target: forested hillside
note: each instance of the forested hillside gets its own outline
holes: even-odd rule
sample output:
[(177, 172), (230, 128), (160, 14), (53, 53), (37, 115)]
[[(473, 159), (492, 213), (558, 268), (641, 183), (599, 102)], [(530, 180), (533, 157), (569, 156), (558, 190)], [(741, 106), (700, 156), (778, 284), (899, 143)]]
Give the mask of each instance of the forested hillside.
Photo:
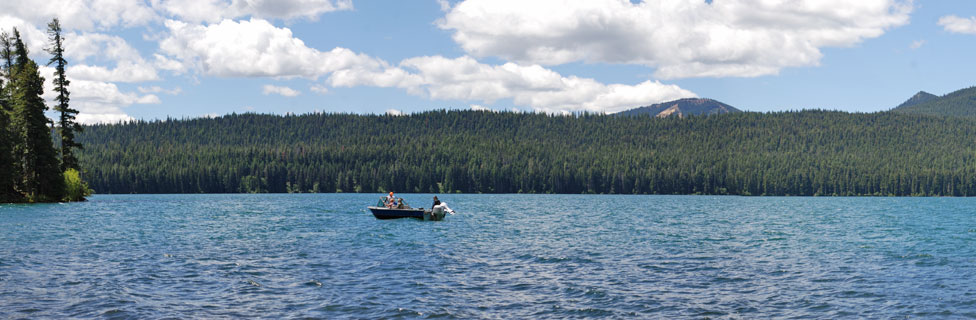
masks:
[(896, 108), (892, 109), (892, 112), (930, 115), (943, 116), (970, 117), (976, 117), (976, 86), (956, 91), (940, 97), (935, 96), (924, 92), (920, 92), (904, 103)]
[(694, 115), (710, 115), (730, 113), (741, 112), (740, 110), (729, 105), (712, 99), (696, 98), (687, 98), (636, 108), (617, 113), (614, 115), (623, 116), (650, 115), (650, 116), (661, 117), (675, 116), (680, 117)]
[(934, 100), (938, 99), (940, 97), (933, 94), (923, 91), (921, 91), (916, 94), (895, 108), (896, 109), (901, 109), (903, 110), (909, 107), (913, 106)]
[(860, 114), (820, 111), (769, 113), (740, 113), (680, 118), (622, 117), (595, 115), (572, 116), (466, 111), (437, 111), (405, 116), (332, 114), (289, 116), (242, 114), (209, 119), (174, 120), (88, 126), (77, 138), (87, 146), (79, 156), (92, 187), (103, 193), (344, 192), (413, 192), (697, 194), (788, 195), (976, 195), (976, 120), (887, 113)]

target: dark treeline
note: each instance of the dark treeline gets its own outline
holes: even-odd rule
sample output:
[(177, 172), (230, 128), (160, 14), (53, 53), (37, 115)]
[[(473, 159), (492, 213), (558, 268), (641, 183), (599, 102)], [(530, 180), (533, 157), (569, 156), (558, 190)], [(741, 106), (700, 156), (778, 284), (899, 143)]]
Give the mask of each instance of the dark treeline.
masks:
[(89, 126), (77, 138), (87, 146), (78, 157), (89, 170), (87, 180), (101, 193), (345, 192), (586, 193), (647, 194), (828, 195), (909, 195), (976, 196), (976, 120), (893, 113), (855, 114), (825, 111), (732, 114), (681, 118), (620, 117), (595, 115), (555, 116), (542, 114), (465, 111), (435, 111), (405, 116), (328, 114), (289, 116), (241, 114), (208, 119), (173, 120)]

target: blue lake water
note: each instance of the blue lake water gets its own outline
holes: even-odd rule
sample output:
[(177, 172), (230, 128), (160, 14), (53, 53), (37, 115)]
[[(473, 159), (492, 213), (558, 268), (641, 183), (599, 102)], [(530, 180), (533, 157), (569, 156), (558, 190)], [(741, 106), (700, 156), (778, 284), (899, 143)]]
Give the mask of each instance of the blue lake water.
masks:
[[(232, 318), (243, 317), (296, 318), (803, 318), (976, 317), (976, 198), (795, 198), (684, 196), (515, 195), (440, 195), (458, 213), (438, 222), (374, 219), (364, 207), (375, 203), (379, 195), (335, 194), (299, 194), (295, 195), (98, 195), (85, 203), (0, 206), (0, 318)], [(400, 195), (415, 206), (429, 206), (431, 195)]]

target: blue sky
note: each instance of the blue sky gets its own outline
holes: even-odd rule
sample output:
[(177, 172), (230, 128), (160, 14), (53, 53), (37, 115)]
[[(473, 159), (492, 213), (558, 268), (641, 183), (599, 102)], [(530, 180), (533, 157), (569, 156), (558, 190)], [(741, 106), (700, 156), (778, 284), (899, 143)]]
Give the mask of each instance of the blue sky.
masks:
[(34, 59), (46, 62), (44, 26), (52, 17), (60, 17), (66, 34), (73, 106), (81, 110), (80, 120), (87, 123), (125, 120), (194, 117), (246, 112), (272, 113), (345, 112), (356, 113), (415, 112), (433, 109), (480, 109), (552, 112), (613, 112), (684, 97), (708, 97), (754, 112), (816, 108), (868, 113), (892, 108), (920, 90), (940, 95), (974, 85), (976, 40), (976, 2), (959, 0), (789, 0), (767, 1), (741, 0), (680, 0), (640, 1), (610, 0), (552, 1), (466, 0), (462, 1), (252, 0), (56, 0), (44, 2), (12, 0), (0, 4), (0, 29), (18, 28), (29, 43)]

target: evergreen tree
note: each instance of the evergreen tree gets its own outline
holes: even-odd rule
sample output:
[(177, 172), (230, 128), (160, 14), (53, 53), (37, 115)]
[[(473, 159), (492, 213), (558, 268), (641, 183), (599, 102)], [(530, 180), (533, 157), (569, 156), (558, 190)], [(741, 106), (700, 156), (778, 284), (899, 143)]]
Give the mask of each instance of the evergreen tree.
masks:
[(2, 68), (4, 71), (4, 76), (8, 81), (12, 78), (13, 62), (13, 44), (11, 41), (10, 35), (5, 31), (0, 34), (0, 59), (4, 60), (0, 62), (4, 63), (3, 64)]
[[(0, 203), (7, 202), (16, 202), (22, 200), (20, 195), (15, 188), (16, 167), (13, 160), (13, 151), (14, 143), (10, 128), (11, 103), (8, 93), (9, 82), (5, 82), (6, 75), (10, 68), (5, 65), (0, 71), (0, 75), (4, 75), (0, 80)], [(8, 36), (5, 32), (0, 35), (0, 54), (9, 55), (9, 43)]]
[(78, 111), (69, 107), (69, 91), (66, 89), (70, 82), (66, 79), (65, 70), (67, 62), (64, 58), (63, 39), (61, 35), (62, 29), (58, 18), (54, 18), (52, 22), (48, 24), (48, 35), (52, 46), (46, 50), (53, 55), (47, 65), (55, 64), (54, 82), (54, 89), (58, 94), (56, 98), (57, 104), (53, 108), (60, 114), (58, 123), (61, 145), (60, 149), (61, 155), (61, 170), (73, 169), (80, 170), (78, 161), (72, 150), (74, 148), (82, 149), (82, 145), (75, 141), (75, 132), (81, 131), (82, 127), (75, 121), (75, 117)]
[(29, 201), (35, 202), (58, 201), (62, 199), (64, 191), (64, 180), (52, 142), (48, 119), (44, 113), (47, 108), (42, 97), (44, 78), (40, 76), (37, 64), (29, 58), (26, 46), (23, 42), (18, 31), (13, 29), (13, 56), (16, 60), (12, 71), (13, 125), (16, 144), (13, 152), (21, 169), (20, 191), (26, 195)]

